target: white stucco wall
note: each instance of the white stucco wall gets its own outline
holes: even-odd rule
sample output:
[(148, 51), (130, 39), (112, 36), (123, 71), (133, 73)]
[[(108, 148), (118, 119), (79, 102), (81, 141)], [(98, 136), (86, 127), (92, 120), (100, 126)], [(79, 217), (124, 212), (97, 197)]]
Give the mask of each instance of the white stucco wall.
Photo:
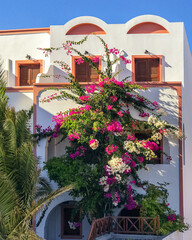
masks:
[(32, 60), (39, 59), (43, 59), (43, 71), (46, 72), (48, 71), (49, 63), (49, 57), (45, 58), (45, 57), (42, 52), (36, 48), (45, 48), (50, 46), (50, 35), (47, 33), (35, 33), (31, 34), (29, 33), (27, 34), (5, 35), (1, 35), (0, 38), (0, 58), (3, 62), (3, 66), (7, 76), (8, 87), (12, 87), (15, 86), (15, 61), (18, 60), (26, 60), (26, 58), (25, 58), (27, 54), (31, 56)]
[[(149, 51), (153, 55), (163, 55), (163, 81), (183, 81), (183, 40), (182, 36), (183, 32), (183, 23), (170, 23), (159, 17), (151, 15), (144, 15), (133, 19), (124, 24), (107, 24), (99, 19), (92, 17), (83, 17), (75, 18), (62, 26), (51, 26), (50, 46), (55, 47), (62, 47), (62, 43), (66, 42), (66, 40), (78, 41), (83, 39), (86, 35), (65, 35), (69, 29), (78, 24), (83, 23), (92, 23), (97, 25), (105, 30), (106, 35), (100, 35), (106, 42), (110, 48), (114, 47), (124, 51), (124, 56), (131, 58), (132, 55), (144, 55), (145, 49)], [(169, 33), (165, 34), (127, 34), (128, 30), (133, 26), (142, 22), (155, 22), (163, 26), (168, 29)], [(102, 44), (96, 36), (90, 35), (87, 42), (77, 47), (83, 54), (85, 50), (94, 55), (104, 55), (104, 50)], [(65, 51), (62, 49), (53, 52), (50, 57), (50, 65), (56, 66), (49, 72), (53, 75), (58, 75), (56, 74), (64, 75), (63, 71), (60, 70), (58, 66), (54, 64), (54, 60), (65, 61), (70, 66), (72, 66), (72, 58), (66, 55)], [(132, 64), (126, 65), (126, 70), (121, 73), (121, 77), (132, 76)], [(68, 81), (62, 78), (58, 80), (57, 78), (47, 79), (41, 78), (41, 82), (49, 81), (60, 82), (65, 82)], [(117, 66), (115, 70), (125, 67), (123, 63), (121, 66)]]

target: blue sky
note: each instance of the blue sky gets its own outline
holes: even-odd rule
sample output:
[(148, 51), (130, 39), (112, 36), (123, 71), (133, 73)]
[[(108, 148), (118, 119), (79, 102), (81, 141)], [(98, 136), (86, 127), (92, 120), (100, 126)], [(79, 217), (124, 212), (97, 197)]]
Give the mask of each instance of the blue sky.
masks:
[(51, 25), (62, 25), (73, 18), (81, 16), (94, 16), (99, 18), (108, 23), (124, 23), (137, 16), (145, 14), (151, 14), (160, 16), (171, 22), (184, 22), (191, 50), (192, 50), (192, 0), (131, 0), (78, 0), (35, 0), (31, 1), (23, 0), (13, 0), (7, 1), (1, 1), (0, 26), (0, 30), (30, 28), (48, 27)]

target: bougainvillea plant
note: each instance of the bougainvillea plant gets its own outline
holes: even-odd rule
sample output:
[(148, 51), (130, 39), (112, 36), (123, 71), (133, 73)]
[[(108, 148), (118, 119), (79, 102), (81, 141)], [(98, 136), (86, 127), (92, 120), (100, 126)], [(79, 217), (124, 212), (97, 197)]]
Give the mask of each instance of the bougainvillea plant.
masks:
[[(55, 123), (55, 129), (49, 128), (42, 130), (41, 126), (37, 126), (37, 134), (34, 136), (39, 140), (43, 137), (50, 136), (54, 138), (62, 134), (62, 140), (68, 139), (71, 143), (66, 148), (66, 153), (62, 156), (49, 159), (45, 166), (48, 171), (50, 179), (56, 181), (60, 187), (70, 184), (74, 184), (74, 188), (70, 194), (75, 198), (80, 197), (77, 207), (82, 209), (83, 217), (86, 215), (90, 221), (94, 218), (99, 218), (107, 215), (112, 214), (114, 208), (124, 206), (130, 210), (136, 207), (140, 203), (137, 200), (137, 193), (134, 189), (135, 186), (145, 189), (145, 183), (140, 181), (138, 171), (143, 168), (147, 170), (147, 164), (156, 159), (163, 153), (159, 143), (163, 137), (179, 137), (178, 129), (165, 121), (161, 120), (161, 116), (165, 114), (164, 110), (159, 105), (156, 101), (153, 103), (138, 93), (146, 90), (139, 85), (135, 85), (126, 78), (121, 81), (116, 80), (117, 73), (113, 73), (112, 66), (120, 61), (129, 64), (130, 60), (120, 55), (119, 50), (114, 48), (110, 49), (103, 39), (99, 38), (104, 47), (106, 57), (101, 58), (107, 66), (104, 71), (99, 70), (96, 64), (99, 60), (96, 56), (87, 56), (78, 51), (74, 46), (81, 44), (87, 40), (87, 37), (79, 42), (75, 42), (69, 41), (63, 44), (63, 48), (70, 56), (74, 53), (79, 55), (79, 59), (75, 60), (77, 64), (81, 64), (87, 61), (97, 72), (99, 76), (97, 83), (91, 83), (83, 87), (78, 81), (70, 72), (70, 68), (66, 63), (59, 61), (55, 61), (68, 75), (67, 79), (72, 83), (67, 88), (69, 91), (58, 89), (56, 93), (48, 97), (41, 99), (42, 102), (49, 102), (56, 99), (70, 99), (79, 104), (79, 108), (72, 108), (67, 111), (59, 113), (52, 118)], [(138, 132), (145, 132), (149, 133), (146, 139), (140, 139), (137, 135)], [(46, 55), (59, 48), (42, 49)], [(166, 215), (167, 222), (176, 220), (172, 215)], [(134, 111), (138, 113), (138, 118), (134, 119), (130, 111)], [(116, 55), (115, 60), (111, 60), (111, 55)], [(165, 211), (165, 215), (171, 212)]]

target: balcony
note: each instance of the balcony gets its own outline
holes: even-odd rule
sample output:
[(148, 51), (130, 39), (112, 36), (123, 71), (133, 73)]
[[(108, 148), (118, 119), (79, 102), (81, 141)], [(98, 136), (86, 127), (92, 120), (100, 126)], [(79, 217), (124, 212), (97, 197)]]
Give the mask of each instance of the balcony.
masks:
[[(153, 218), (149, 217), (127, 217), (119, 216), (117, 217), (111, 216), (99, 219), (93, 221), (90, 232), (88, 238), (88, 240), (94, 240), (99, 237), (112, 233), (113, 233), (113, 237), (106, 236), (105, 240), (106, 239), (116, 239), (115, 235), (116, 236), (119, 236), (124, 234), (151, 235), (157, 235), (160, 227), (160, 221), (158, 216)], [(153, 238), (149, 237), (148, 239), (158, 239), (158, 238), (154, 236)], [(118, 237), (118, 239), (123, 239), (122, 237)], [(135, 238), (133, 239), (137, 239), (139, 238)], [(141, 238), (139, 239), (143, 239), (145, 238)]]

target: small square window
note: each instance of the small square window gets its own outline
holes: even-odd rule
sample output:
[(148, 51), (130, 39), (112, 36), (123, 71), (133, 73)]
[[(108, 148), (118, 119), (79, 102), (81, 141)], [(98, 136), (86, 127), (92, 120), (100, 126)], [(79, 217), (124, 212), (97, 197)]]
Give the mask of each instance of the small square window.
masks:
[(16, 71), (15, 69), (16, 81), (16, 86), (31, 86), (36, 82), (36, 78), (38, 74), (42, 72), (42, 61), (40, 60), (34, 60), (36, 61), (30, 60), (25, 60), (21, 61), (16, 61), (16, 66), (15, 64)]
[(161, 82), (162, 80), (162, 58), (160, 57), (152, 57), (154, 56), (146, 57), (145, 56), (141, 57), (133, 56), (133, 80), (136, 82)]

